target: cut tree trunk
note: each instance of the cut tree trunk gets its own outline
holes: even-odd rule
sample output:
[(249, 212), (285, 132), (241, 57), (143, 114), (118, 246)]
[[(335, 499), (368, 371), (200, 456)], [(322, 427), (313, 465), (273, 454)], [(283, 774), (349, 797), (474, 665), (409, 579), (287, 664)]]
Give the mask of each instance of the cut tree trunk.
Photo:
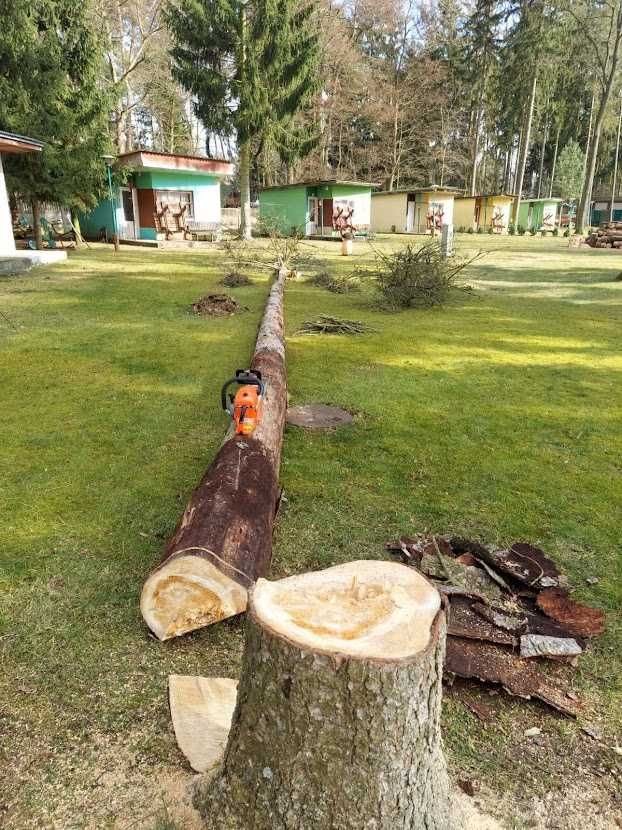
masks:
[(41, 202), (36, 198), (34, 198), (31, 203), (33, 218), (33, 228), (36, 250), (43, 250), (43, 243), (41, 223)]
[(260, 579), (251, 593), (244, 658), (236, 707), (223, 765), (216, 777), (198, 787), (194, 802), (209, 824), (223, 830), (302, 830), (447, 830), (451, 829), (449, 787), (440, 735), (441, 680), (445, 645), (445, 621), (438, 592), (419, 574), (405, 566), (387, 562), (361, 561), (272, 582)]
[(271, 562), (273, 521), (279, 496), (278, 478), (287, 399), (284, 337), (283, 330), (283, 293), (287, 271), (281, 270), (273, 284), (259, 331), (251, 368), (260, 371), (265, 384), (261, 419), (251, 437), (228, 435), (199, 485), (193, 493), (174, 534), (167, 546), (162, 563), (147, 579), (142, 591), (140, 605), (145, 622), (157, 637), (163, 641), (243, 612), (247, 603), (247, 592), (257, 578), (266, 574)]

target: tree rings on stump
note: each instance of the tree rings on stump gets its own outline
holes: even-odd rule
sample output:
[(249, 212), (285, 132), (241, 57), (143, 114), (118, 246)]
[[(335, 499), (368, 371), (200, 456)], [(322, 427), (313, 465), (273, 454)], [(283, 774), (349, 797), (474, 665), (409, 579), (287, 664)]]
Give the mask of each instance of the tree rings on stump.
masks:
[(221, 830), (302, 830), (363, 830), (452, 830), (449, 787), (441, 744), (439, 723), (445, 635), (445, 622), (438, 591), (419, 574), (405, 566), (390, 562), (360, 561), (275, 582), (260, 579), (250, 593), (246, 642), (236, 708), (221, 772), (197, 791), (195, 802), (207, 821)]
[(321, 404), (308, 404), (288, 408), (287, 413), (287, 423), (298, 427), (309, 429), (328, 429), (351, 424), (354, 419), (352, 414), (338, 407)]
[(169, 702), (174, 731), (178, 745), (194, 770), (200, 772), (210, 771), (222, 761), (235, 707), (238, 681), (227, 678), (209, 678), (189, 676), (171, 675), (169, 679)]

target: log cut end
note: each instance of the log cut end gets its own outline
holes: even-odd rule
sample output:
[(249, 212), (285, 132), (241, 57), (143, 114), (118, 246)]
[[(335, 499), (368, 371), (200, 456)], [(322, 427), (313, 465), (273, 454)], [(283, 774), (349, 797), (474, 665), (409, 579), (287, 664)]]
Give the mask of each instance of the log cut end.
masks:
[(208, 678), (191, 676), (171, 675), (169, 679), (169, 701), (173, 725), (178, 745), (194, 770), (198, 772), (206, 772), (218, 766), (222, 760), (229, 733), (237, 695), (237, 681), (229, 678)]
[(440, 608), (440, 596), (436, 589), (414, 570), (396, 563), (362, 560), (273, 582), (260, 578), (252, 592), (252, 610), (259, 622), (275, 634), (283, 637), (304, 649), (366, 659), (392, 661), (408, 660), (424, 650), (429, 643), (431, 626)]
[(190, 554), (170, 558), (147, 578), (142, 591), (140, 603), (141, 613), (150, 630), (162, 641), (211, 624), (243, 612), (247, 605), (247, 590), (237, 582), (224, 574), (204, 557)]

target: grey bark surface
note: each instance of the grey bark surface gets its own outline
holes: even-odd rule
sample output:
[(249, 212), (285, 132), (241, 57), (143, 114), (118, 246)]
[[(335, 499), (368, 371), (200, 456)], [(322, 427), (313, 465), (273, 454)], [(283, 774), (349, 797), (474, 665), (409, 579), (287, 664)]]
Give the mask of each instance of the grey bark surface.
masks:
[(253, 610), (251, 594), (245, 650), (238, 696), (223, 767), (218, 775), (198, 789), (194, 801), (209, 826), (225, 830), (417, 830), (453, 830), (448, 782), (440, 735), (441, 682), (445, 643), (445, 619), (442, 611), (435, 617), (428, 646), (415, 656), (403, 661), (375, 661), (305, 650), (265, 627)]

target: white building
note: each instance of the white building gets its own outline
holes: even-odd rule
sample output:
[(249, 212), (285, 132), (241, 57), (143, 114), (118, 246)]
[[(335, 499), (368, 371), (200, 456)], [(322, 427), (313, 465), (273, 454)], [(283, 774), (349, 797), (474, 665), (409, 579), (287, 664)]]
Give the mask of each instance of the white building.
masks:
[[(33, 250), (16, 250), (9, 200), (2, 163), (2, 156), (10, 154), (37, 153), (42, 151), (43, 143), (37, 140), (11, 133), (0, 131), (0, 259), (5, 262), (23, 258), (29, 260), (33, 264), (48, 262), (54, 262), (66, 259), (66, 252), (58, 250), (37, 251)], [(4, 272), (10, 273), (10, 267), (0, 269)]]

